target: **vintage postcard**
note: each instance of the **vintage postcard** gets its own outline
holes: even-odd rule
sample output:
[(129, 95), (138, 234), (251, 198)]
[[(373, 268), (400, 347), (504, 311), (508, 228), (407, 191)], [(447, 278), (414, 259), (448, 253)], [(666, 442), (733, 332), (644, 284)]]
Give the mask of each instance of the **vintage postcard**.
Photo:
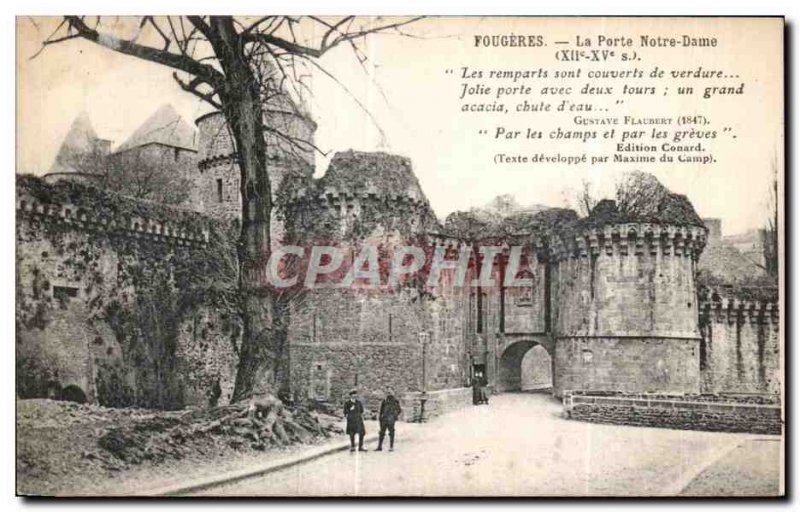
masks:
[(27, 496), (540, 497), (784, 496), (784, 18), (778, 17), (340, 17), (268, 16), (78, 16), (17, 18), (16, 319), (16, 493)]

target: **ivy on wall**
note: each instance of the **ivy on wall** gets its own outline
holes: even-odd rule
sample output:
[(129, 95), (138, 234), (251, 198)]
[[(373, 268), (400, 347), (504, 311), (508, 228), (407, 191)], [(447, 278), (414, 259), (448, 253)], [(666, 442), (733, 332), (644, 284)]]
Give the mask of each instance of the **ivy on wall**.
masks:
[[(115, 222), (117, 226), (129, 226), (132, 218), (164, 223), (186, 232), (208, 231), (208, 243), (178, 246), (172, 239), (156, 240), (120, 230), (104, 229), (88, 224), (80, 226), (62, 221), (55, 216), (44, 216), (22, 211), (17, 219), (17, 297), (16, 320), (18, 332), (47, 329), (53, 310), (66, 306), (53, 296), (50, 281), (56, 274), (71, 282), (81, 282), (79, 300), (85, 313), (84, 322), (90, 326), (102, 323), (108, 326), (122, 352), (120, 359), (97, 357), (95, 382), (99, 404), (111, 406), (134, 406), (170, 409), (184, 406), (184, 382), (191, 380), (200, 385), (213, 385), (196, 376), (181, 375), (183, 371), (192, 371), (191, 364), (179, 367), (176, 357), (181, 325), (190, 321), (206, 307), (227, 320), (214, 325), (215, 334), (233, 344), (223, 349), (234, 351), (239, 338), (238, 309), (236, 298), (237, 272), (235, 245), (236, 226), (222, 223), (194, 213), (130, 199), (87, 186), (66, 182), (49, 184), (38, 178), (23, 175), (17, 179), (17, 195), (43, 206), (60, 208), (67, 205), (78, 215), (82, 214)], [(37, 361), (17, 359), (26, 395), (44, 396), (48, 383), (58, 378), (42, 357)], [(217, 347), (207, 346), (196, 355), (206, 357)]]

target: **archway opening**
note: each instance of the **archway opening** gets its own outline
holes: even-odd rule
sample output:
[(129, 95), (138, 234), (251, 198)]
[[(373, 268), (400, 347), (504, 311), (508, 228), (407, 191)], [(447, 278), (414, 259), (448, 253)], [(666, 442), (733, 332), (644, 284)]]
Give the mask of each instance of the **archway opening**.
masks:
[(61, 390), (61, 394), (60, 399), (64, 401), (69, 401), (78, 403), (83, 404), (87, 402), (87, 398), (83, 390), (79, 386), (72, 384), (65, 387)]
[(546, 389), (552, 387), (552, 360), (546, 349), (541, 345), (533, 341), (523, 340), (509, 345), (503, 352), (500, 359), (499, 377), (498, 382), (499, 391), (517, 391), (537, 389)]
[(520, 388), (522, 391), (551, 389), (553, 385), (552, 374), (552, 363), (551, 358), (547, 351), (540, 345), (536, 345), (526, 352), (521, 362), (521, 373)]

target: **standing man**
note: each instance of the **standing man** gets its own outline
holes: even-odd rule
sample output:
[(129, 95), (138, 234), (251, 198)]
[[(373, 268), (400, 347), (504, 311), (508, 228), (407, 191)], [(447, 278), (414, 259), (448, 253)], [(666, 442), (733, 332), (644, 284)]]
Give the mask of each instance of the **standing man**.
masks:
[(346, 432), (349, 436), (351, 446), (350, 451), (355, 452), (355, 436), (357, 433), (359, 438), (358, 447), (359, 451), (367, 451), (363, 446), (363, 441), (365, 433), (365, 428), (362, 415), (364, 411), (363, 405), (357, 398), (357, 391), (354, 389), (349, 392), (349, 396), (344, 405), (344, 415), (346, 419)]
[(390, 443), (389, 447), (389, 451), (393, 451), (395, 432), (395, 423), (401, 414), (402, 410), (398, 401), (394, 395), (393, 388), (388, 388), (386, 397), (381, 403), (379, 415), (379, 423), (380, 427), (379, 436), (379, 444), (376, 451), (382, 451), (382, 446), (386, 431), (388, 430)]
[(481, 400), (483, 404), (489, 404), (488, 383), (488, 379), (484, 376), (482, 376), (480, 384), (480, 390)]

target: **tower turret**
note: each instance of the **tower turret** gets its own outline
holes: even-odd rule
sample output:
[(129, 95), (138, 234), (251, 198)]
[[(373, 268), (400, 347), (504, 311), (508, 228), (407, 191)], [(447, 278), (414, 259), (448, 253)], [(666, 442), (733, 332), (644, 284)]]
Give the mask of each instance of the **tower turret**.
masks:
[[(236, 155), (235, 143), (222, 112), (216, 111), (202, 116), (195, 121), (199, 129), (198, 146), (198, 172), (196, 184), (199, 189), (199, 200), (205, 213), (221, 218), (234, 219), (241, 217), (241, 177)], [(313, 173), (314, 158), (313, 145), (316, 124), (303, 112), (291, 105), (268, 106), (265, 112), (267, 163), (274, 201), (287, 178), (309, 179)], [(273, 240), (280, 241), (284, 230), (281, 221), (273, 215)]]

